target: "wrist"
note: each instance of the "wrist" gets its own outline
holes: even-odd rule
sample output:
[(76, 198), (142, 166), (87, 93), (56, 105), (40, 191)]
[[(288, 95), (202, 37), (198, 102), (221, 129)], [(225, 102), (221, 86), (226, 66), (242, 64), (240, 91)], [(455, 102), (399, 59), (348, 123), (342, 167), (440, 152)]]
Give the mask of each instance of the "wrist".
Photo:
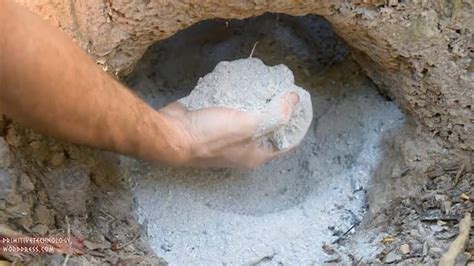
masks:
[(187, 132), (179, 121), (179, 120), (162, 112), (153, 110), (149, 119), (146, 119), (144, 123), (147, 124), (147, 129), (143, 133), (145, 134), (136, 134), (137, 137), (142, 139), (142, 144), (137, 147), (139, 149), (137, 152), (139, 157), (149, 160), (161, 162), (168, 165), (177, 166), (186, 165), (190, 157), (190, 139), (186, 132)]

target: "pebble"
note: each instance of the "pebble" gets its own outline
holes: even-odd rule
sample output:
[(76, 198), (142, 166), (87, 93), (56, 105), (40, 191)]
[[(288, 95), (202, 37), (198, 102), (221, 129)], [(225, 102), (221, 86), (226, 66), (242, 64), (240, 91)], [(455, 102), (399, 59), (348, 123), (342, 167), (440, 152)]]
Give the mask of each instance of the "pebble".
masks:
[(410, 253), (410, 248), (409, 244), (404, 244), (400, 246), (400, 250), (401, 254), (405, 255)]
[(446, 225), (447, 223), (447, 222), (440, 220), (438, 220), (437, 223), (437, 225), (442, 226)]
[(23, 173), (20, 177), (20, 188), (22, 191), (29, 192), (33, 191), (35, 187), (34, 186), (34, 185), (30, 179), (27, 175)]
[(41, 147), (41, 143), (38, 141), (32, 141), (29, 145), (33, 150), (37, 150)]
[(51, 165), (56, 167), (61, 165), (64, 162), (65, 158), (65, 154), (62, 152), (54, 154), (50, 160), (50, 163)]

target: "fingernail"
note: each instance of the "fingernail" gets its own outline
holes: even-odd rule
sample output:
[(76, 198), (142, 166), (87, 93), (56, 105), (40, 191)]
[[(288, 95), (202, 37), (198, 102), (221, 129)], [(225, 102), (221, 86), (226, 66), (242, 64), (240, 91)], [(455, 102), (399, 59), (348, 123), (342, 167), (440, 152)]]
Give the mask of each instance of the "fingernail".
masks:
[(288, 96), (287, 97), (288, 100), (291, 105), (291, 107), (294, 107), (297, 103), (298, 105), (299, 100), (299, 96), (298, 94), (294, 92), (290, 92)]

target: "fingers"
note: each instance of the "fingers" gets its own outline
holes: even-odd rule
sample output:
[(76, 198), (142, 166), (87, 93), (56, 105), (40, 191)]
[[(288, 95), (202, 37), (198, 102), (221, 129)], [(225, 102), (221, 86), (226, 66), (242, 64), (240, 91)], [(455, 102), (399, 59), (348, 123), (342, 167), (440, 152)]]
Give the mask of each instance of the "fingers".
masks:
[[(278, 150), (270, 142), (262, 144), (262, 140), (256, 138), (287, 124), (293, 113), (294, 108), (299, 102), (299, 95), (293, 91), (280, 94), (273, 99), (265, 112), (247, 111), (240, 111), (230, 108), (224, 108), (220, 107), (198, 110), (196, 114), (212, 113), (212, 116), (205, 116), (208, 123), (206, 129), (212, 128), (214, 129), (219, 128), (219, 134), (221, 139), (225, 139), (226, 144), (232, 145), (225, 145), (220, 141), (214, 141), (207, 145), (213, 150), (219, 150), (215, 145), (220, 146), (226, 146), (222, 152), (226, 154), (223, 161), (214, 159), (210, 164), (219, 167), (224, 167), (253, 169), (271, 160), (284, 155), (294, 148), (294, 146), (284, 150)], [(265, 130), (258, 132), (262, 125)], [(219, 123), (209, 123), (211, 120)]]
[(273, 98), (266, 109), (263, 113), (262, 122), (257, 129), (257, 137), (267, 134), (271, 132), (288, 123), (296, 106), (299, 102), (299, 95), (293, 91), (285, 92)]
[(280, 114), (282, 115), (282, 119), (287, 122), (290, 119), (293, 112), (294, 107), (299, 103), (299, 95), (295, 92), (288, 92), (286, 93), (285, 93), (282, 99), (282, 103), (280, 106)]
[(281, 151), (276, 149), (270, 142), (262, 144), (263, 140), (256, 137), (266, 134), (288, 123), (299, 100), (299, 95), (293, 91), (289, 91), (276, 96), (268, 105), (264, 112), (256, 111), (240, 111), (232, 108), (220, 107), (205, 108), (189, 112), (185, 106), (178, 102), (174, 102), (158, 110), (179, 121), (192, 140), (192, 159), (188, 161), (191, 166), (206, 167), (224, 167), (252, 169), (286, 153), (291, 149)]
[(173, 117), (178, 117), (189, 116), (193, 122), (205, 124), (212, 130), (219, 128), (217, 132), (224, 136), (231, 135), (243, 139), (259, 137), (275, 130), (283, 125), (287, 124), (292, 114), (295, 107), (299, 102), (299, 95), (293, 91), (282, 93), (274, 97), (263, 112), (257, 111), (240, 111), (233, 108), (219, 107), (206, 108), (190, 112), (184, 105), (176, 101), (171, 103), (160, 109), (160, 111)]
[(269, 143), (264, 144), (256, 140), (252, 140), (244, 146), (239, 147), (239, 151), (234, 151), (234, 154), (241, 154), (237, 160), (240, 163), (233, 166), (237, 168), (254, 169), (264, 164), (269, 161), (279, 158), (285, 155), (294, 150), (298, 146), (296, 145), (284, 150), (279, 150), (275, 148), (273, 144)]

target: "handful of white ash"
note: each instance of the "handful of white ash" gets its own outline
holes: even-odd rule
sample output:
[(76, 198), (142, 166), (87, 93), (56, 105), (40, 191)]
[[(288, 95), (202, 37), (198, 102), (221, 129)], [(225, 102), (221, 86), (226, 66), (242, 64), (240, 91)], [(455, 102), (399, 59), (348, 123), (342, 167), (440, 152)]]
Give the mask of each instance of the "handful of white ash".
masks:
[(311, 123), (313, 114), (310, 94), (305, 90), (295, 85), (293, 72), (286, 65), (267, 66), (259, 58), (247, 58), (233, 61), (225, 61), (219, 62), (212, 72), (199, 79), (198, 83), (189, 95), (179, 100), (184, 105), (190, 110), (195, 110), (210, 107), (230, 107), (245, 111), (261, 111), (270, 114), (277, 113), (275, 101), (280, 96), (288, 92), (294, 92), (298, 94), (300, 101), (294, 108), (291, 118), (283, 123), (276, 116), (268, 115), (266, 121), (262, 122), (255, 137), (266, 143), (269, 142), (281, 150), (295, 146), (302, 141)]

